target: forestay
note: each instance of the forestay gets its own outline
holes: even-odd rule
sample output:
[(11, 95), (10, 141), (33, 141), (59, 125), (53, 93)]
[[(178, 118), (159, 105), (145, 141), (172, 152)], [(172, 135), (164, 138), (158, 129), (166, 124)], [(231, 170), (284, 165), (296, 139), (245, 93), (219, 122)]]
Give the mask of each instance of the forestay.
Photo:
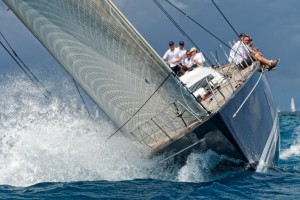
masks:
[[(169, 123), (176, 117), (176, 109), (188, 109), (189, 113), (204, 115), (205, 112), (188, 91), (183, 87), (178, 79), (170, 74), (171, 70), (162, 62), (157, 54), (125, 18), (110, 0), (3, 0), (9, 7), (48, 50), (110, 118), (118, 127), (125, 125), (122, 129), (127, 134), (132, 133), (135, 137), (149, 145), (153, 141), (145, 142), (144, 137), (138, 130), (146, 123), (156, 118), (155, 124), (161, 127), (170, 127)], [(162, 130), (156, 137), (157, 141), (166, 137), (167, 130)], [(151, 137), (153, 130), (145, 128), (147, 137)], [(192, 119), (184, 123), (192, 123)], [(167, 114), (163, 112), (172, 109)]]

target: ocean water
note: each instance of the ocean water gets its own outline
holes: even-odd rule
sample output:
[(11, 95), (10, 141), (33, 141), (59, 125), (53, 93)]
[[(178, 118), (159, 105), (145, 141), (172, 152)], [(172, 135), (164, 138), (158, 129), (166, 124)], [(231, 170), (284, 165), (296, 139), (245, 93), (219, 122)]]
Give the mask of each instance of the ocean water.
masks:
[[(88, 108), (93, 112), (90, 118), (82, 106), (74, 89), (67, 81), (63, 81), (60, 88), (65, 91), (63, 97), (54, 97), (49, 102), (22, 76), (6, 76), (1, 78), (0, 94), (0, 199), (299, 199), (300, 192), (300, 117), (280, 117), (281, 141), (281, 147), (279, 165), (262, 173), (242, 170), (220, 174), (211, 174), (211, 169), (224, 157), (211, 151), (203, 154), (191, 154), (185, 166), (181, 167), (169, 165), (161, 166), (154, 160), (147, 159), (148, 151), (118, 134), (107, 141), (108, 136), (116, 130), (111, 122), (93, 106)], [(49, 90), (54, 90), (48, 83)]]

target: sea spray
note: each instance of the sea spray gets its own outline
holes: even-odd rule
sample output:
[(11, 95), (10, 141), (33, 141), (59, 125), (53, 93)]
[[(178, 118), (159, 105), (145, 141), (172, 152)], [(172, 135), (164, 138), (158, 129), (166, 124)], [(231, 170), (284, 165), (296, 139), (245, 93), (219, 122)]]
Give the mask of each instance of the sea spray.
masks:
[(49, 100), (45, 99), (35, 87), (23, 76), (8, 76), (3, 78), (0, 88), (1, 97), (0, 106), (1, 121), (0, 126), (0, 184), (6, 185), (25, 186), (43, 182), (59, 182), (92, 181), (98, 180), (117, 181), (139, 179), (154, 179), (185, 182), (196, 182), (209, 181), (217, 177), (209, 175), (210, 171), (223, 157), (211, 151), (199, 154), (195, 153), (190, 155), (185, 166), (178, 166), (171, 163), (160, 163), (159, 158), (149, 159), (149, 149), (130, 139), (125, 137), (120, 132), (107, 141), (107, 137), (117, 129), (112, 122), (94, 105), (87, 105), (87, 108), (92, 110), (93, 115), (90, 117), (85, 111), (73, 85), (66, 79), (61, 79), (52, 83), (46, 83), (50, 92), (58, 88), (63, 95), (59, 94), (55, 95)]
[(280, 159), (285, 159), (285, 160), (291, 157), (298, 156), (296, 157), (300, 157), (300, 126), (299, 126), (295, 128), (292, 135), (290, 136), (294, 137), (293, 140), (292, 144), (289, 147), (289, 148), (283, 150), (280, 154)]
[(95, 117), (90, 118), (82, 112), (81, 106), (77, 106), (78, 103), (72, 94), (66, 94), (63, 100), (55, 97), (48, 102), (35, 90), (25, 78), (21, 77), (9, 77), (6, 82), (3, 82), (0, 89), (1, 94), (1, 119), (0, 174), (0, 184), (19, 185), (29, 185), (41, 182), (53, 182), (60, 181), (64, 182), (86, 180), (124, 180), (142, 178), (146, 176), (143, 170), (145, 164), (149, 160), (143, 161), (146, 157), (147, 152), (130, 140), (121, 135), (117, 135), (107, 142), (107, 138), (115, 129), (114, 125), (106, 118), (99, 119)]

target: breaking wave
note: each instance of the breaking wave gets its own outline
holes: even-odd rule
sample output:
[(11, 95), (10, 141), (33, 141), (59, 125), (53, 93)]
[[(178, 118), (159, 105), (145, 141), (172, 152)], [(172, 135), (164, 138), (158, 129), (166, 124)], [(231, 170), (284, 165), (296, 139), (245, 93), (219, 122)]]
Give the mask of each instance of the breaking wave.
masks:
[(298, 127), (294, 129), (294, 136), (295, 136), (292, 142), (292, 146), (291, 144), (287, 149), (285, 149), (281, 152), (280, 157), (281, 159), (285, 159), (285, 160), (295, 156), (300, 156), (300, 126), (298, 126)]
[(42, 96), (26, 79), (26, 77), (15, 77), (11, 76), (6, 78), (6, 82), (2, 82), (0, 90), (1, 94), (1, 99), (0, 103), (1, 107), (0, 138), (0, 184), (19, 185), (30, 185), (40, 182), (44, 182), (92, 180), (121, 180), (145, 177), (144, 168), (145, 163), (149, 163), (142, 154), (147, 152), (142, 149), (138, 149), (136, 144), (117, 134), (113, 139), (107, 140), (108, 136), (115, 131), (115, 126), (105, 117), (100, 115), (100, 120), (96, 116), (90, 117), (82, 110), (80, 105), (68, 87), (63, 88), (67, 91), (64, 99), (53, 98), (50, 102)]
[(210, 181), (210, 177), (206, 174), (222, 158), (215, 153), (210, 151), (203, 154), (191, 154), (188, 159), (187, 164), (181, 168), (174, 166), (164, 166), (153, 160), (148, 159), (148, 150), (118, 133), (112, 139), (106, 140), (116, 129), (107, 117), (93, 105), (87, 105), (92, 114), (90, 117), (83, 108), (75, 88), (65, 80), (61, 80), (58, 86), (47, 84), (48, 91), (55, 91), (58, 87), (64, 95), (57, 95), (50, 100), (43, 97), (38, 89), (28, 81), (26, 76), (11, 76), (1, 77), (0, 94), (0, 119), (0, 185), (25, 186), (43, 182), (62, 182), (102, 180), (115, 181), (138, 179), (153, 179), (190, 182)]

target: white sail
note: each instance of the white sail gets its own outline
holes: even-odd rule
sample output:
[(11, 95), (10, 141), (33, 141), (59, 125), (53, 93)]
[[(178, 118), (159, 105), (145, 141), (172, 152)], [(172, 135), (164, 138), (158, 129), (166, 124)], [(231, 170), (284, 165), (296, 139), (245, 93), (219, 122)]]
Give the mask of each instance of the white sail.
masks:
[(295, 112), (296, 110), (294, 102), (294, 98), (292, 96), (291, 101), (291, 112)]
[(207, 112), (200, 106), (189, 92), (182, 86), (180, 81), (171, 74), (171, 70), (163, 63), (158, 55), (125, 18), (110, 0), (3, 0), (29, 29), (87, 93), (101, 108), (117, 126), (122, 128), (125, 133), (131, 134), (148, 145), (168, 137), (164, 134), (167, 130), (180, 129), (182, 122), (173, 124), (177, 114), (175, 111), (184, 107), (188, 108), (190, 119), (186, 118), (185, 123), (189, 124), (195, 121), (195, 114), (203, 115)]

